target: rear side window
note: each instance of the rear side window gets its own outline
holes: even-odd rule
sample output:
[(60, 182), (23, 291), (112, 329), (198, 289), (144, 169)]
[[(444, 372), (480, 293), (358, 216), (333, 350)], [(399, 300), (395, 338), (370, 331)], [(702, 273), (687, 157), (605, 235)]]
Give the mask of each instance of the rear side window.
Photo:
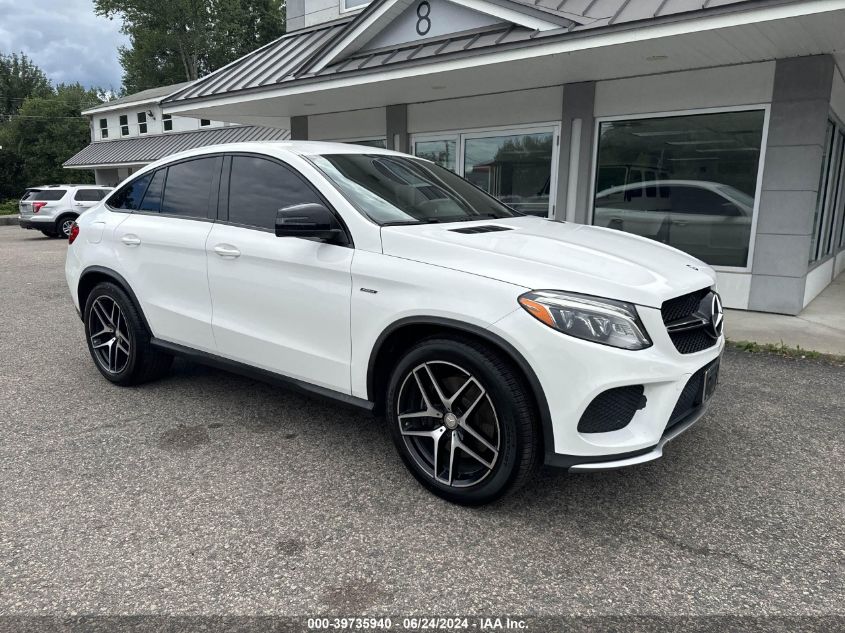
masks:
[(68, 190), (60, 189), (51, 189), (49, 190), (43, 190), (35, 193), (30, 199), (36, 201), (57, 201), (62, 199)]
[(167, 173), (167, 168), (155, 171), (138, 210), (153, 212), (160, 212), (165, 180)]
[(75, 195), (74, 199), (78, 201), (99, 201), (104, 197), (105, 191), (101, 190), (93, 189), (78, 189)]
[(138, 210), (151, 178), (151, 174), (146, 174), (129, 183), (116, 192), (107, 202), (112, 208), (126, 210)]
[(212, 185), (215, 179), (215, 171), (219, 173), (221, 157), (213, 157), (188, 161), (171, 165), (168, 169), (166, 185), (161, 206), (161, 213), (172, 215), (200, 218), (209, 218), (209, 203)]
[(41, 190), (29, 190), (28, 192), (27, 190), (21, 199), (21, 201), (31, 200), (35, 198), (33, 197)]
[(233, 156), (229, 188), (229, 221), (236, 224), (274, 230), (277, 210), (288, 206), (306, 203), (322, 203), (322, 201), (310, 186), (299, 176), (290, 169), (272, 161), (255, 157)]

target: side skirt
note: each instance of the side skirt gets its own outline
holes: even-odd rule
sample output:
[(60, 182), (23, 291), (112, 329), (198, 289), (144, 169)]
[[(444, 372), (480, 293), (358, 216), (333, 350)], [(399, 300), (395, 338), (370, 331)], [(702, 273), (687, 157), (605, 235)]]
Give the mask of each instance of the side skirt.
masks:
[(375, 406), (373, 402), (312, 384), (267, 370), (257, 368), (212, 354), (196, 350), (156, 338), (152, 338), (150, 344), (160, 351), (198, 363), (272, 384), (280, 385), (308, 395), (315, 395), (321, 398), (329, 399), (347, 406), (372, 412)]

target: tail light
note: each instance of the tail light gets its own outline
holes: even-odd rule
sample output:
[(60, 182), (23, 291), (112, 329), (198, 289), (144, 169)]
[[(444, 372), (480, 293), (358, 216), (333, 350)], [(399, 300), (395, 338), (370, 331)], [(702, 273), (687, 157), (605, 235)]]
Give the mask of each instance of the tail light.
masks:
[(80, 231), (79, 226), (75, 221), (71, 228), (68, 239), (69, 244), (73, 244), (73, 243), (79, 234)]
[(33, 213), (38, 213), (42, 207), (46, 206), (47, 202), (33, 202), (32, 205)]

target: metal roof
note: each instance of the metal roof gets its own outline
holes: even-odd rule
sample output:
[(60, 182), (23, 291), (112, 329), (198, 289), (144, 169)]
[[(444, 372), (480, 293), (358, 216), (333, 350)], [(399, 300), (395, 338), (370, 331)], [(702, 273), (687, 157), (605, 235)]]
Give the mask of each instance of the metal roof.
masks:
[(96, 112), (103, 109), (109, 109), (118, 105), (128, 105), (134, 103), (141, 103), (154, 101), (158, 101), (171, 94), (188, 86), (193, 82), (189, 81), (170, 85), (153, 88), (101, 103), (96, 106), (83, 111), (82, 114), (86, 114)]
[(285, 140), (290, 138), (289, 130), (252, 126), (228, 126), (213, 129), (155, 135), (92, 143), (63, 163), (63, 167), (84, 167), (98, 165), (117, 165), (149, 163), (181, 151), (212, 145), (239, 142)]
[(309, 73), (309, 68), (314, 68), (329, 44), (357, 27), (376, 5), (387, 0), (376, 0), (355, 18), (333, 22), (288, 34), (166, 98), (165, 103), (211, 97), (239, 91), (267, 88), (294, 81), (350, 72), (365, 71), (378, 67), (406, 63), (418, 63), (423, 59), (443, 56), (472, 54), (484, 49), (526, 45), (538, 40), (554, 37), (565, 37), (599, 28), (642, 23), (670, 17), (711, 11), (725, 6), (751, 3), (759, 0), (493, 0), (512, 7), (543, 11), (569, 20), (569, 25), (556, 29), (537, 31), (510, 23), (374, 51), (358, 52), (313, 74)]
[(205, 97), (238, 90), (278, 84), (293, 78), (293, 74), (327, 42), (346, 27), (350, 19), (325, 24), (309, 29), (295, 31), (268, 44), (199, 80), (191, 86), (177, 94), (172, 95), (165, 101), (179, 101), (199, 97)]

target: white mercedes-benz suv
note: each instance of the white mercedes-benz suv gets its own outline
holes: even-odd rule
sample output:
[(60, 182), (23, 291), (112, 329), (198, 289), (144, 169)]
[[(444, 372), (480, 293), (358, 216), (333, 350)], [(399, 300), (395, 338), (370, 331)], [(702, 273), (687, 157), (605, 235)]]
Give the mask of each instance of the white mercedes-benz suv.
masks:
[(209, 147), (174, 155), (137, 172), (104, 201), (82, 215), (72, 229), (65, 270), (72, 297), (81, 316), (91, 357), (106, 380), (129, 386), (161, 376), (176, 355), (302, 388), (385, 416), (402, 461), (426, 488), (448, 500), (466, 504), (484, 504), (518, 488), (542, 462), (580, 472), (616, 468), (660, 458), (664, 444), (699, 420), (715, 388), (723, 346), (722, 311), (713, 270), (687, 254), (650, 240), (613, 230), (522, 215), (444, 168), (417, 158), (385, 150), (334, 143), (274, 142)]

